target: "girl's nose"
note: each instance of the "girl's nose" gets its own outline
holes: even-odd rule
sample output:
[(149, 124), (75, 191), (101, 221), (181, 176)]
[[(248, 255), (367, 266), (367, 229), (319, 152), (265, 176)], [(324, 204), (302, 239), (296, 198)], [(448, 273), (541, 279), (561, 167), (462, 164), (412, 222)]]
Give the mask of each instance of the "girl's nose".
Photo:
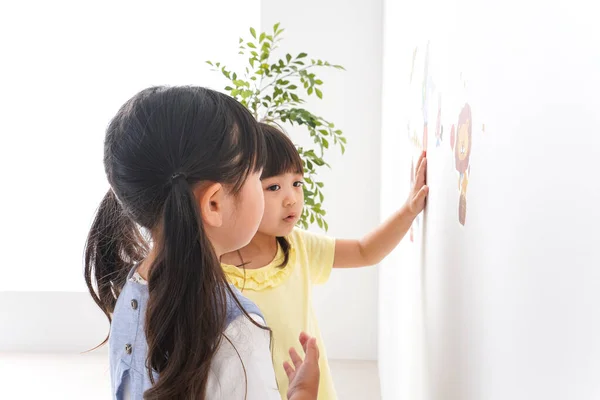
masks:
[(284, 206), (286, 207), (290, 207), (296, 204), (297, 201), (296, 200), (295, 196), (289, 196), (284, 199)]

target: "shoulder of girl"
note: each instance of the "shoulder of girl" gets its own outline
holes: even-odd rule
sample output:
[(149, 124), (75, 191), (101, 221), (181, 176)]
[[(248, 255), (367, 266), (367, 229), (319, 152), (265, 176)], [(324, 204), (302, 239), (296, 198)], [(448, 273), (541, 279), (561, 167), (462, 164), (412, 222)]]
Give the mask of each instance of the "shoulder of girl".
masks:
[(296, 244), (305, 241), (305, 237), (306, 238), (311, 235), (309, 232), (303, 229), (296, 227), (295, 227), (292, 232), (288, 235), (288, 239), (292, 244)]

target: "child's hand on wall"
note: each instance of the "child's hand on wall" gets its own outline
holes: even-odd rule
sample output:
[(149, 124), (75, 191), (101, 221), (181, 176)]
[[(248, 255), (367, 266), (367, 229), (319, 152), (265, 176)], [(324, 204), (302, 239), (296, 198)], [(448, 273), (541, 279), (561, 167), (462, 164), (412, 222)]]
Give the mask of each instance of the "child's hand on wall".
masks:
[(428, 197), (429, 188), (426, 184), (427, 160), (426, 153), (424, 150), (416, 164), (418, 167), (416, 168), (414, 184), (406, 204), (406, 209), (415, 217), (424, 209), (427, 195)]

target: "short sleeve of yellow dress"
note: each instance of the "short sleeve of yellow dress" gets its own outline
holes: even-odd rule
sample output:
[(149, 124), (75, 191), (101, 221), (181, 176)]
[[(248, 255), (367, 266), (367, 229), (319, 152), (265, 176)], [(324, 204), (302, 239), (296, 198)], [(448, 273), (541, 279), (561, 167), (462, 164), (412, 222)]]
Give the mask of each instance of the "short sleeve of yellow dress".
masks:
[(312, 233), (296, 228), (287, 238), (290, 245), (289, 261), (285, 266), (281, 266), (284, 259), (283, 251), (280, 247), (275, 257), (268, 265), (261, 268), (244, 270), (235, 266), (223, 264), (223, 268), (230, 282), (240, 289), (246, 297), (255, 302), (264, 314), (266, 323), (273, 330), (273, 361), (280, 393), (283, 399), (287, 398), (288, 381), (282, 363), (289, 359), (288, 351), (291, 346), (299, 350), (298, 336), (302, 330), (316, 337), (320, 352), (320, 369), (321, 375), (318, 400), (333, 400), (337, 398), (328, 364), (326, 351), (312, 304), (312, 285), (326, 282), (330, 276), (334, 261), (335, 239), (322, 235)]

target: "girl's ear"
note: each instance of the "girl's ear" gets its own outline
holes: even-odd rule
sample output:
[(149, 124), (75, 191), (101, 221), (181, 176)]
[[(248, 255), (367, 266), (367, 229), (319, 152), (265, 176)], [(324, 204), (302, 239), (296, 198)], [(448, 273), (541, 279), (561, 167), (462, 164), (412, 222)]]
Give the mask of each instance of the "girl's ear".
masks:
[(199, 186), (193, 190), (194, 195), (197, 201), (203, 223), (206, 225), (218, 228), (222, 226), (223, 222), (223, 215), (225, 195), (224, 189), (220, 183), (208, 183)]

